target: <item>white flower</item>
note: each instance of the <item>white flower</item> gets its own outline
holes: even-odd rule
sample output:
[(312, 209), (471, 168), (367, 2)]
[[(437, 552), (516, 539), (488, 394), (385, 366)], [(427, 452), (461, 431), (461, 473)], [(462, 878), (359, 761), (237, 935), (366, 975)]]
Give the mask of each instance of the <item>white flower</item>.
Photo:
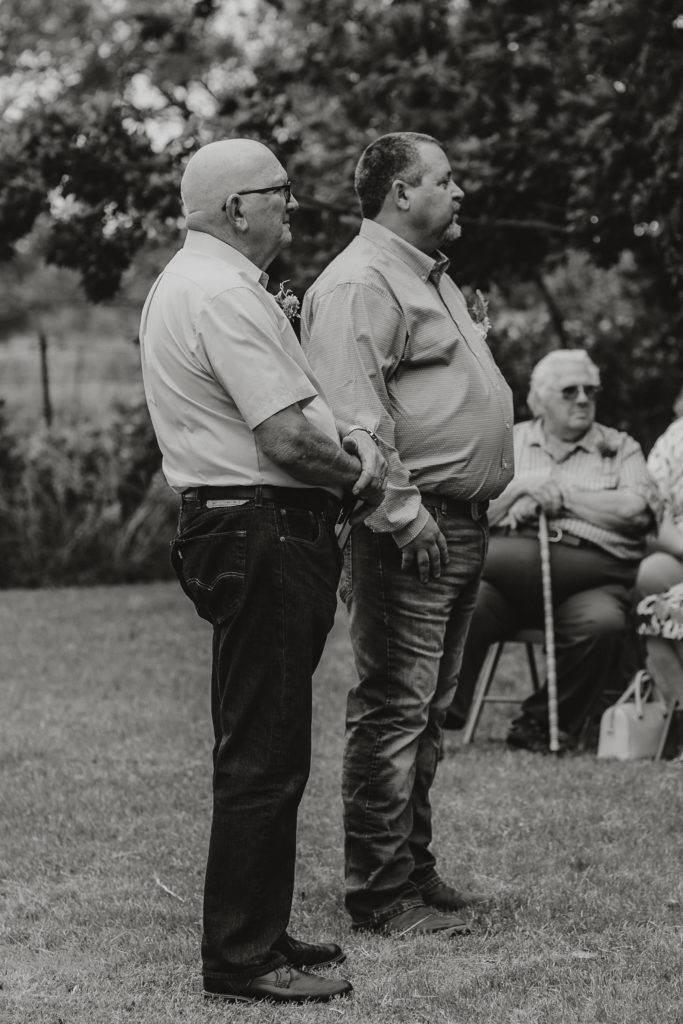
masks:
[(485, 340), (491, 327), (491, 323), (488, 314), (488, 301), (478, 288), (468, 308), (469, 315), (474, 325), (481, 337)]
[(296, 295), (289, 289), (284, 288), (288, 281), (285, 281), (280, 284), (279, 290), (275, 296), (275, 300), (279, 304), (285, 315), (291, 322), (300, 317), (300, 302)]

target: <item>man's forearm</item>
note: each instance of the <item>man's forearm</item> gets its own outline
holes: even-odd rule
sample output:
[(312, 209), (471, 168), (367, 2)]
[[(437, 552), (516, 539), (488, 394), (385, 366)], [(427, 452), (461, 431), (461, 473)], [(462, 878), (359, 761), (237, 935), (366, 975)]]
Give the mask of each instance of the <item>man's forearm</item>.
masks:
[(280, 438), (265, 451), (268, 457), (297, 480), (315, 486), (337, 486), (350, 491), (358, 478), (361, 468), (360, 460), (356, 456), (346, 452), (327, 436), (309, 424), (308, 429), (304, 428), (294, 436), (288, 435)]
[(563, 507), (571, 514), (606, 529), (628, 532), (633, 529), (634, 521), (641, 517), (646, 517), (649, 511), (649, 507), (645, 499), (634, 492), (623, 489), (596, 492), (563, 486)]

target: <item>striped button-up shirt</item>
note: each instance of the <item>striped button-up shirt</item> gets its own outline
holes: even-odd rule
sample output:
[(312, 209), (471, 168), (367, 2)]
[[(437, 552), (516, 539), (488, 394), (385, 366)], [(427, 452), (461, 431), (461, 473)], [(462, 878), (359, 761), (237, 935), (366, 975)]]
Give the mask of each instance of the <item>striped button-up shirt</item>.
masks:
[[(558, 461), (547, 446), (541, 418), (516, 424), (514, 431), (515, 468), (515, 482), (523, 481), (525, 476), (546, 475), (556, 481), (561, 489), (563, 484), (589, 492), (634, 493), (642, 497), (656, 516), (658, 509), (658, 496), (639, 444), (625, 432), (594, 423), (585, 435)], [(564, 511), (558, 516), (548, 517), (549, 526), (595, 544), (619, 558), (630, 560), (642, 558), (645, 548), (645, 530), (628, 534), (604, 528)], [(504, 526), (508, 520), (504, 516), (500, 524)]]
[(375, 221), (364, 220), (357, 238), (329, 265), (305, 295), (302, 311), (302, 345), (338, 419), (372, 428), (378, 434), (390, 471), (386, 499), (366, 523), (377, 532), (392, 532), (399, 546), (409, 542), (428, 521), (419, 493), (428, 491), (461, 500), (478, 501), (493, 498), (503, 490), (513, 474), (513, 412), (511, 392), (496, 365), (477, 325), (472, 322), (462, 293), (445, 273), (449, 261), (440, 253), (433, 259)]

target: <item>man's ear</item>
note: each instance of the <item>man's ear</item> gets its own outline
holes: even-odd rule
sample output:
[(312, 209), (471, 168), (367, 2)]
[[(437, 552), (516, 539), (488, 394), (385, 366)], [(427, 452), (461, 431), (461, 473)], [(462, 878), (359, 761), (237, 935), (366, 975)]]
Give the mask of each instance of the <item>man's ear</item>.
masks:
[(225, 213), (228, 220), (236, 232), (245, 233), (248, 229), (248, 222), (245, 215), (242, 197), (237, 194), (232, 194), (226, 199)]
[(408, 193), (408, 185), (400, 179), (396, 179), (391, 185), (390, 193), (397, 208), (402, 210), (406, 210), (410, 208), (410, 199)]

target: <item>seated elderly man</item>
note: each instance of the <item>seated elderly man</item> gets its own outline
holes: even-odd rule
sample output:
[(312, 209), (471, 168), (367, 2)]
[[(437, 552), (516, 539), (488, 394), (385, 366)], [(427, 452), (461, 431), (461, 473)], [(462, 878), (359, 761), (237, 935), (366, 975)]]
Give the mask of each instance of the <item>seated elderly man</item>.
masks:
[[(532, 372), (528, 404), (535, 419), (514, 426), (515, 477), (490, 507), (491, 540), (479, 595), (467, 642), (455, 697), (447, 716), (446, 728), (463, 726), (478, 676), (489, 644), (509, 637), (522, 628), (543, 628), (544, 620), (537, 510), (544, 509), (548, 520), (555, 629), (559, 727), (565, 744), (577, 736), (616, 668), (628, 622), (637, 570), (645, 548), (645, 535), (654, 524), (655, 491), (639, 444), (625, 433), (595, 423), (595, 402), (600, 389), (599, 371), (584, 350), (557, 350), (542, 358)], [(524, 702), (521, 716), (513, 722), (506, 741), (512, 746), (543, 750), (549, 741), (546, 686)]]

